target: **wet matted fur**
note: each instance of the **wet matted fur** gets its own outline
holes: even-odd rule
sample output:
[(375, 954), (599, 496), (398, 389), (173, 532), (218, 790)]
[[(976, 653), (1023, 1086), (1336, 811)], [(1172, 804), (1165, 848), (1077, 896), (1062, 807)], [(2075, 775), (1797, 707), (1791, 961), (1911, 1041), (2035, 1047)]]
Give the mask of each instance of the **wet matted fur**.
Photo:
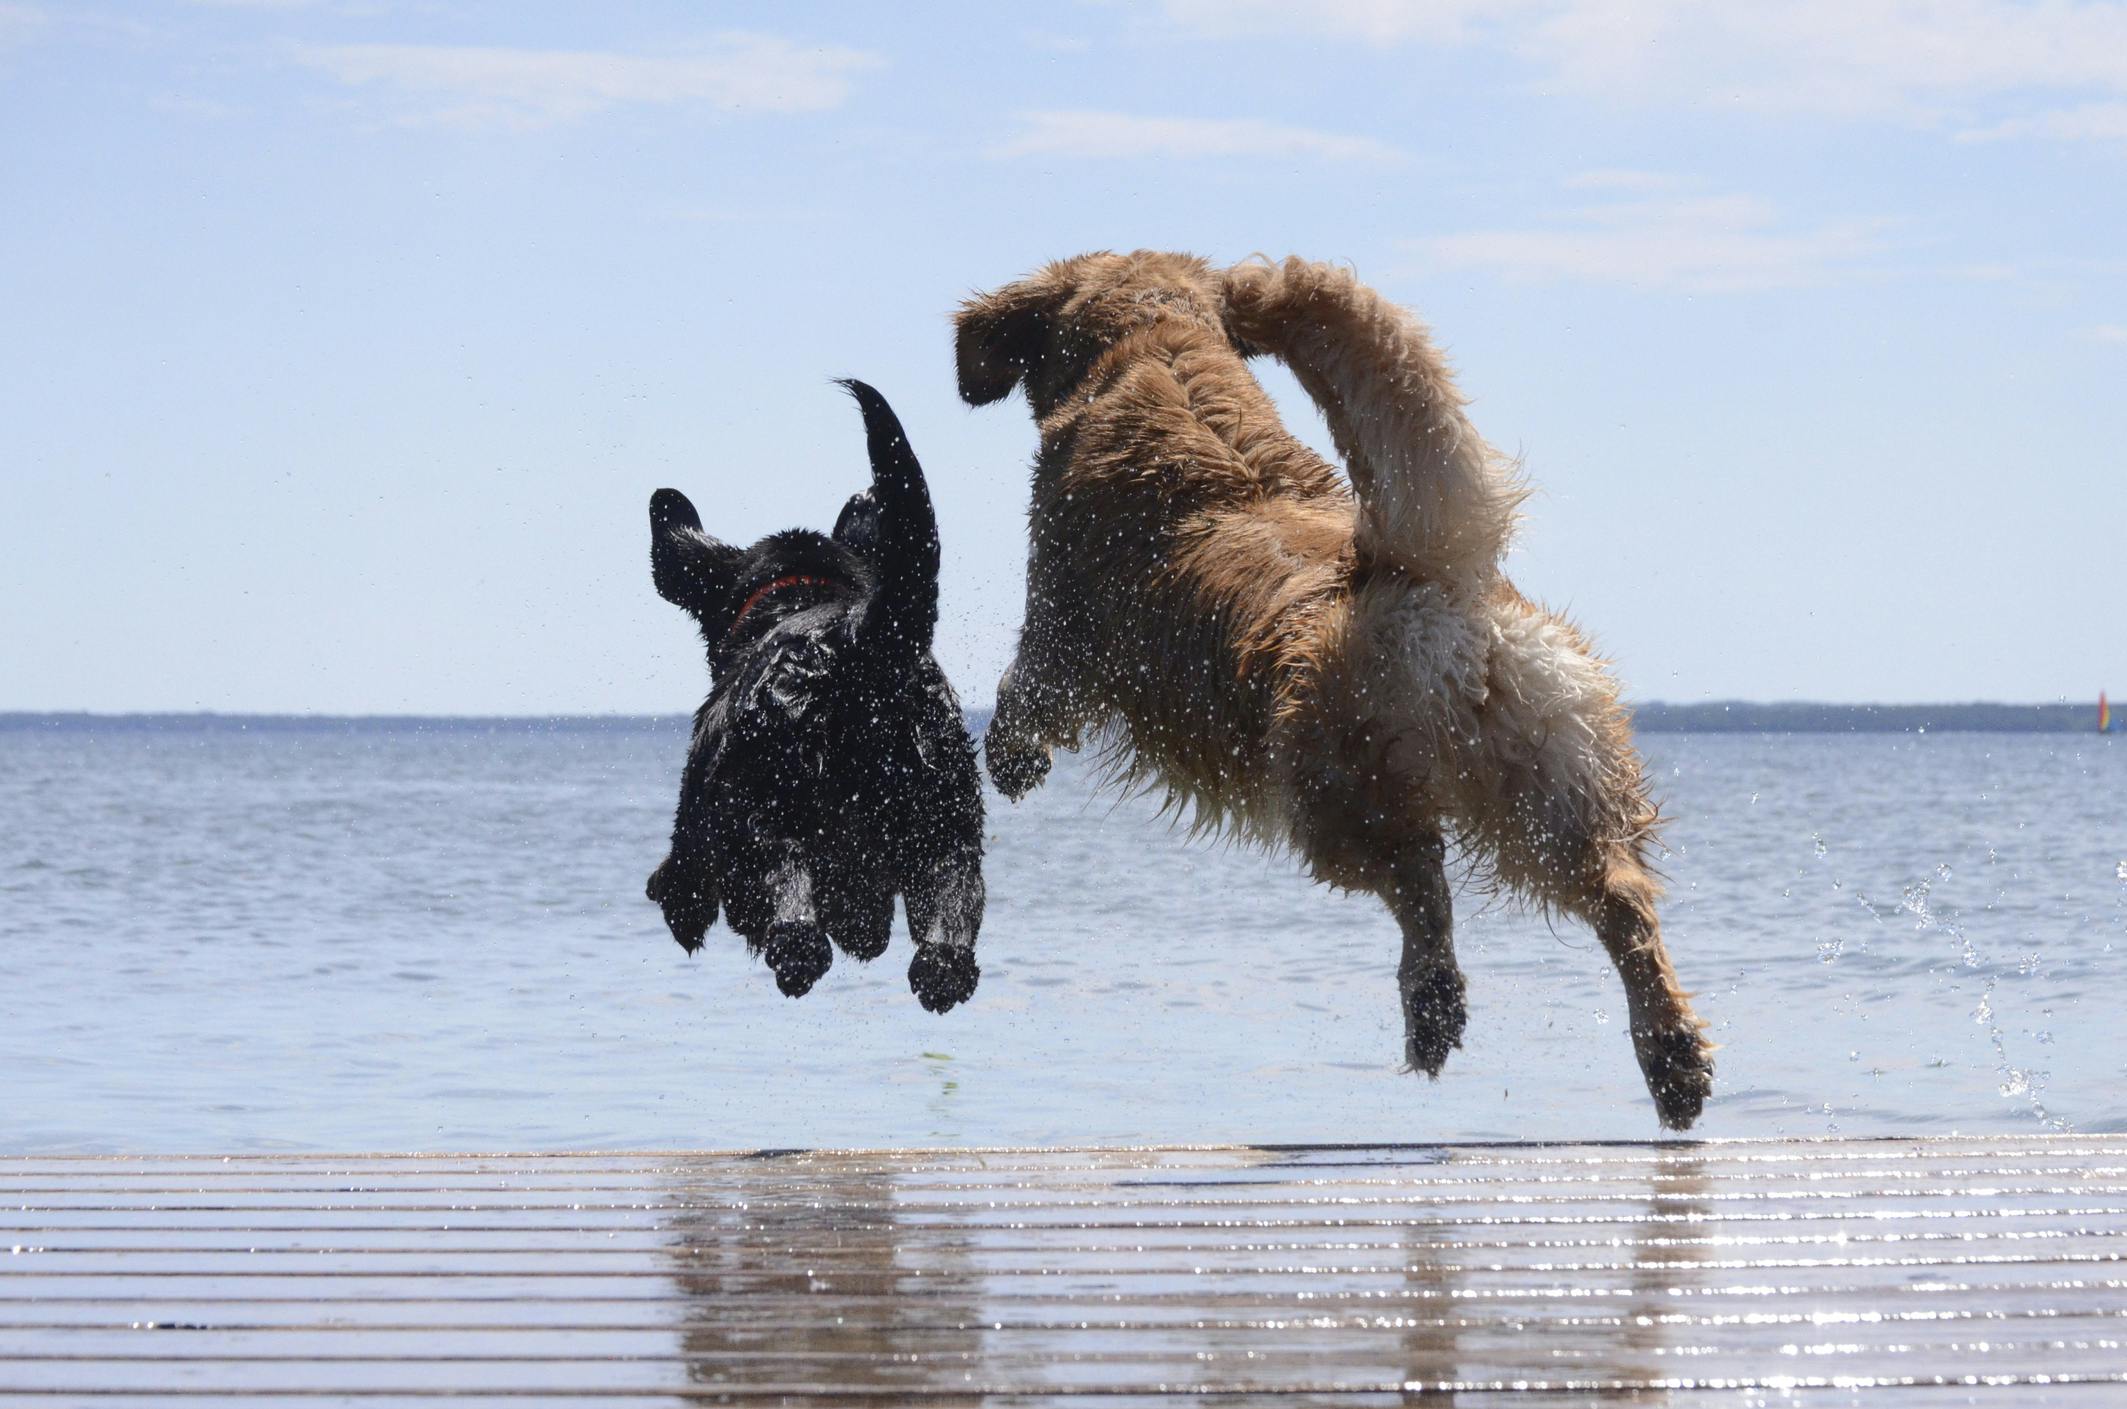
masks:
[(847, 381), (865, 422), (874, 482), (846, 504), (832, 536), (801, 529), (777, 533), (742, 551), (710, 537), (686, 495), (663, 488), (651, 500), (652, 571), (659, 593), (695, 617), (707, 645), (712, 690), (696, 717), (668, 854), (646, 886), (676, 940), (691, 953), (722, 910), (730, 925), (770, 965), (784, 994), (801, 997), (830, 966), (833, 946), (862, 961), (878, 956), (889, 943), (893, 901), (902, 895), (915, 948), (908, 981), (924, 1007), (941, 1013), (972, 995), (979, 977), (974, 948), (986, 900), (981, 870), (983, 808), (974, 754), (958, 701), (931, 651), (938, 612), (939, 544), (935, 519), (920, 467), (891, 408), (871, 387)]
[[(981, 406), (1022, 387), (1038, 424), (1025, 623), (985, 743), (992, 779), (1015, 799), (1042, 780), (1052, 750), (1098, 738), (1206, 820), (1298, 851), (1321, 881), (1380, 895), (1403, 931), (1400, 981), (1409, 1064), (1435, 1076), (1465, 1027), (1464, 982), (1452, 952), (1447, 838), (1463, 842), (1503, 887), (1593, 926), (1626, 983), (1635, 1051), (1664, 1124), (1690, 1127), (1711, 1090), (1711, 1050), (1662, 946), (1649, 853), (1656, 819), (1615, 681), (1574, 626), (1521, 596), (1500, 568), (1524, 492), (1513, 467), (1480, 438), (1425, 327), (1341, 269), (1295, 259), (1218, 269), (1187, 254), (1144, 252), (1076, 256), (964, 305), (956, 319), (960, 395)], [(1351, 482), (1287, 432), (1244, 359), (1277, 356), (1323, 409)]]

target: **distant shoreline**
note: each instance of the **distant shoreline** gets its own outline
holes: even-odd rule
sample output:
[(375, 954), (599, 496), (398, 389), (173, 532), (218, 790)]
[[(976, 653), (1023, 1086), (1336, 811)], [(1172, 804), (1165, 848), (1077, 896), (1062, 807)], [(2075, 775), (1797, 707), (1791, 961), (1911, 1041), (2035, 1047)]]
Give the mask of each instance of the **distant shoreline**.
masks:
[[(1803, 702), (1718, 701), (1687, 704), (1652, 702), (1634, 707), (1636, 727), (1648, 733), (1919, 733), (1930, 732), (2095, 733), (2095, 704), (2011, 704), (1980, 702), (1932, 704), (1830, 704)], [(688, 715), (467, 716), (191, 713), (5, 712), (0, 710), (0, 732), (139, 731), (261, 733), (348, 732), (521, 733), (684, 732), (691, 722)], [(978, 731), (987, 723), (990, 709), (968, 710), (970, 728)]]

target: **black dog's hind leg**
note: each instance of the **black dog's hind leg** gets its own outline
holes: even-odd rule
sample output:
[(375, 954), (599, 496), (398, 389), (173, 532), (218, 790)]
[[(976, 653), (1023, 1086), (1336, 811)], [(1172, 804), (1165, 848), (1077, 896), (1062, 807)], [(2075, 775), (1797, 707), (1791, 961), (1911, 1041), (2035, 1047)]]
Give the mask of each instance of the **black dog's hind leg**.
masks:
[(802, 997), (829, 968), (833, 956), (815, 904), (813, 872), (795, 844), (788, 844), (772, 864), (768, 876), (768, 890), (773, 913), (762, 951), (781, 992), (790, 997)]
[(974, 953), (986, 896), (978, 855), (957, 854), (920, 876), (905, 894), (905, 907), (916, 950), (908, 970), (910, 987), (926, 1009), (942, 1014), (973, 995), (981, 973)]

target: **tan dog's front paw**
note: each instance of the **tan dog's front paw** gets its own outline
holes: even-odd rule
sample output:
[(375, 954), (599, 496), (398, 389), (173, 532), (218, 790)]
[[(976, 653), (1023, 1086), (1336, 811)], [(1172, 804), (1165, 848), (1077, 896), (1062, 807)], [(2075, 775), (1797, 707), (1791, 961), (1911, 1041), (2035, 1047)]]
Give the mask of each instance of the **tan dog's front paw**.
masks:
[(1018, 801), (1044, 781), (1051, 767), (1051, 756), (1047, 747), (1009, 739), (993, 728), (985, 732), (984, 745), (985, 757), (991, 779), (1000, 792), (1013, 801)]

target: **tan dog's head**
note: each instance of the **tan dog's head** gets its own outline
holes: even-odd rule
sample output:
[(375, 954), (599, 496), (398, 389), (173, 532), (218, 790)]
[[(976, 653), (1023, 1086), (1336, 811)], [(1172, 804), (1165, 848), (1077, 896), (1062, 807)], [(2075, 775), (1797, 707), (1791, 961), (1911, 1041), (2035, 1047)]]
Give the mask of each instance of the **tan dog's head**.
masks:
[[(1022, 384), (1036, 417), (1045, 416), (1103, 352), (1129, 333), (1158, 321), (1180, 319), (1198, 322), (1231, 341), (1226, 308), (1226, 274), (1192, 255), (1140, 250), (1127, 255), (1099, 251), (1052, 263), (1027, 277), (964, 303), (956, 317), (956, 359), (960, 395), (973, 406), (994, 403)], [(1236, 351), (1246, 355), (1248, 349), (1236, 342)]]

